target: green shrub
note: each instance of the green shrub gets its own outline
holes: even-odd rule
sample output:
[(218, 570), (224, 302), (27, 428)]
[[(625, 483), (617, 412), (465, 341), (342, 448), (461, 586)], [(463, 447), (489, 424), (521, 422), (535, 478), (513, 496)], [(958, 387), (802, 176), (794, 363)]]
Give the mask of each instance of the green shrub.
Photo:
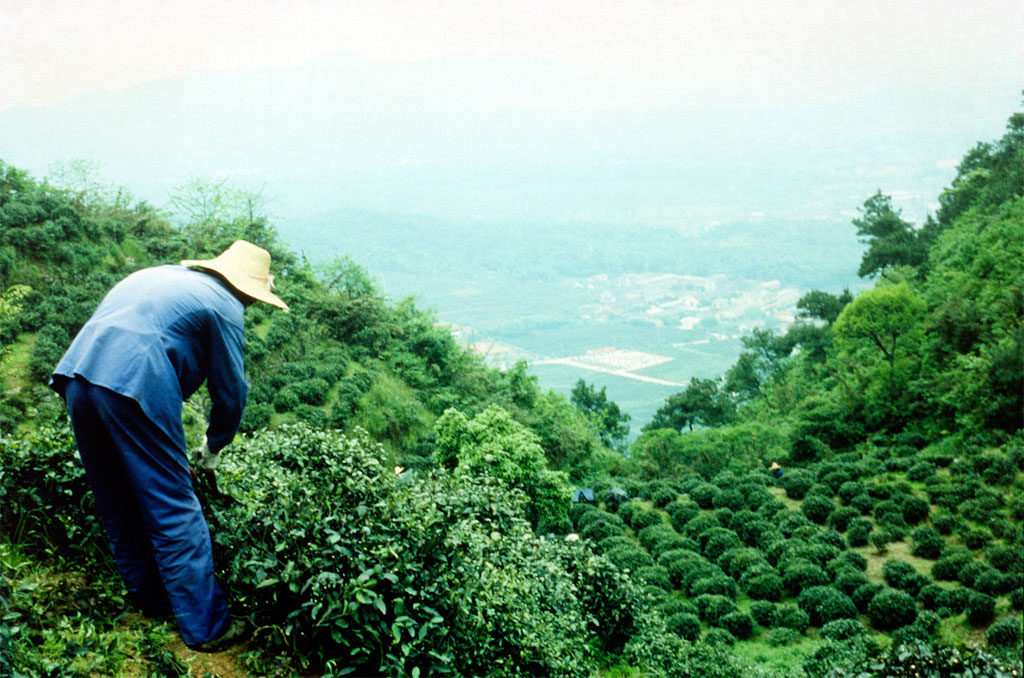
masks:
[[(734, 645), (736, 638), (727, 630), (719, 627), (715, 627), (708, 630), (704, 637), (704, 642), (713, 647), (726, 647)], [(713, 668), (709, 666), (705, 670)]]
[(782, 599), (784, 592), (784, 586), (782, 578), (777, 574), (773, 572), (768, 572), (752, 578), (746, 583), (744, 589), (748, 596), (756, 601), (772, 601), (777, 602)]
[(932, 517), (931, 521), (934, 528), (942, 535), (950, 535), (958, 526), (958, 520), (952, 513), (941, 513)]
[(940, 621), (940, 617), (934, 611), (926, 610), (918, 613), (917, 619), (914, 625), (919, 626), (923, 629), (930, 638), (933, 633), (934, 634)]
[(908, 481), (922, 482), (936, 473), (936, 468), (934, 464), (928, 461), (923, 460), (915, 463), (908, 469), (907, 474)]
[(872, 659), (866, 656), (842, 665), (855, 671), (854, 675), (862, 675), (866, 672), (873, 676), (921, 676), (925, 678), (963, 678), (1012, 676), (1015, 669), (1020, 674), (1020, 661), (1016, 658), (1009, 661), (1001, 660), (982, 650), (955, 648), (932, 644), (915, 638), (908, 638), (909, 642), (895, 642), (884, 656)]
[(688, 493), (691, 499), (702, 509), (708, 510), (713, 508), (713, 502), (715, 497), (719, 494), (720, 490), (715, 486), (708, 483), (704, 483), (693, 488)]
[(975, 591), (970, 591), (967, 595), (965, 610), (968, 622), (975, 627), (982, 627), (988, 625), (994, 617), (995, 603), (995, 599), (991, 596), (987, 594)]
[[(592, 555), (583, 544), (535, 537), (526, 516), (526, 498), (495, 477), (433, 471), (405, 484), (381, 462), (384, 450), (364, 437), (351, 438), (299, 425), (258, 434), (241, 453), (223, 461), (220, 476), (222, 488), (240, 501), (212, 510), (209, 517), (216, 550), (228, 559), (218, 565), (219, 576), (232, 593), (237, 612), (261, 626), (291, 630), (265, 638), (321, 665), (329, 661), (370, 674), (402, 675), (412, 672), (480, 675), (502, 665), (509, 673), (536, 671), (551, 675), (584, 676), (594, 668), (584, 638), (617, 652), (635, 629), (633, 613), (640, 606), (639, 591), (604, 558)], [(396, 635), (405, 648), (393, 645)]]
[(820, 567), (808, 561), (796, 560), (784, 567), (782, 571), (782, 579), (783, 585), (789, 594), (795, 596), (807, 588), (816, 587), (828, 584), (830, 580), (826, 572)]
[(735, 598), (736, 594), (736, 584), (734, 580), (724, 574), (698, 579), (689, 587), (691, 596), (699, 596), (705, 594), (715, 594), (731, 598)]
[(812, 543), (823, 545), (837, 551), (841, 551), (846, 550), (847, 546), (846, 542), (840, 533), (831, 529), (826, 529), (819, 532), (812, 537)]
[[(646, 672), (654, 676), (706, 676), (710, 678), (744, 678), (746, 671), (723, 646), (717, 646), (704, 642), (689, 643), (675, 634), (665, 633), (663, 625), (648, 624), (643, 627), (642, 632), (634, 637), (627, 646), (623, 659), (632, 666), (643, 667)], [(713, 642), (721, 642), (716, 636), (729, 633), (721, 629), (713, 629), (709, 634)]]
[(962, 536), (965, 545), (972, 550), (977, 550), (986, 547), (992, 539), (992, 534), (987, 530), (979, 528), (971, 528), (965, 532)]
[(694, 548), (698, 548), (697, 544), (692, 540), (681, 536), (675, 533), (667, 534), (662, 535), (655, 541), (651, 545), (649, 550), (652, 556), (656, 559), (663, 553), (674, 550)]
[(858, 517), (861, 514), (855, 509), (848, 506), (841, 506), (830, 513), (826, 522), (827, 526), (839, 532), (846, 532), (850, 524), (850, 521)]
[(799, 633), (804, 633), (810, 624), (810, 618), (807, 612), (795, 606), (789, 605), (784, 605), (777, 608), (776, 615), (776, 627), (782, 627), (789, 628)]
[(718, 624), (723, 628), (730, 632), (734, 637), (741, 640), (749, 638), (753, 634), (754, 622), (750, 616), (742, 612), (737, 611), (727, 614), (720, 618)]
[(867, 614), (873, 626), (881, 630), (892, 630), (913, 623), (917, 615), (916, 602), (910, 595), (905, 592), (892, 589), (883, 589), (873, 597), (867, 608)]
[(639, 568), (653, 565), (654, 561), (647, 552), (635, 545), (630, 546), (616, 547), (605, 553), (605, 557), (621, 569), (636, 572)]
[(819, 632), (823, 638), (839, 641), (848, 639), (866, 632), (864, 628), (857, 620), (850, 618), (843, 618), (828, 622), (822, 626)]
[(664, 522), (660, 513), (653, 510), (639, 510), (632, 514), (629, 523), (632, 528), (638, 532), (645, 528), (661, 524)]
[(836, 619), (851, 618), (856, 618), (858, 614), (857, 608), (851, 599), (836, 589), (829, 586), (815, 586), (802, 590), (797, 601), (800, 608), (807, 612), (812, 625), (820, 626)]
[(601, 520), (597, 520), (585, 526), (580, 533), (581, 536), (593, 542), (599, 542), (610, 537), (623, 534), (623, 530), (607, 521)]
[(686, 613), (696, 616), (700, 613), (697, 608), (691, 601), (674, 598), (670, 598), (657, 605), (658, 611), (666, 618), (679, 613)]
[(244, 411), (243, 417), (239, 427), (239, 431), (245, 433), (251, 433), (268, 426), (274, 411), (273, 405), (262, 402), (255, 402), (247, 405)]
[(935, 580), (942, 581), (953, 581), (958, 579), (960, 571), (966, 566), (974, 560), (970, 553), (962, 551), (947, 555), (943, 555), (933, 564), (931, 572), (932, 576)]
[(669, 515), (672, 526), (679, 532), (682, 533), (687, 522), (699, 514), (700, 508), (697, 504), (691, 501), (676, 501), (666, 505), (666, 511)]
[(916, 572), (909, 575), (903, 580), (901, 588), (912, 596), (916, 596), (921, 588), (931, 583), (933, 581), (928, 577)]
[(1017, 587), (1010, 593), (1010, 599), (1011, 607), (1015, 610), (1020, 610), (1024, 609), (1024, 587)]
[(846, 550), (839, 554), (831, 563), (836, 563), (839, 565), (846, 565), (862, 572), (867, 570), (867, 559), (864, 555), (857, 551), (851, 550)]
[(905, 522), (909, 525), (916, 525), (929, 516), (930, 507), (928, 501), (920, 497), (914, 496), (910, 496), (902, 503), (902, 512)]
[(273, 406), (277, 412), (286, 412), (294, 410), (301, 402), (299, 397), (293, 389), (289, 387), (285, 387), (278, 392), (274, 399)]
[(42, 426), (19, 437), (0, 436), (0, 500), (3, 504), (2, 532), (5, 538), (40, 553), (58, 553), (68, 561), (94, 562), (99, 555), (108, 553), (106, 537), (97, 513), (94, 500), (68, 424), (62, 423), (57, 426)]
[(595, 546), (595, 551), (602, 553), (606, 553), (614, 548), (623, 547), (635, 548), (635, 543), (633, 539), (622, 534), (617, 534), (600, 540)]
[(804, 471), (796, 469), (785, 474), (782, 479), (782, 485), (788, 497), (795, 500), (802, 500), (814, 484), (813, 476)]
[(831, 499), (817, 495), (809, 495), (803, 501), (801, 505), (801, 510), (804, 515), (813, 522), (819, 525), (823, 525), (831, 514), (835, 507)]
[(850, 568), (845, 568), (838, 573), (833, 582), (833, 586), (848, 596), (852, 596), (855, 591), (865, 584), (869, 583), (869, 580), (863, 572)]
[(649, 551), (653, 551), (656, 544), (666, 539), (671, 539), (680, 537), (670, 525), (660, 522), (640, 529), (636, 534), (641, 544)]
[(960, 587), (948, 589), (943, 589), (936, 597), (936, 602), (939, 608), (943, 607), (951, 611), (951, 613), (957, 614), (965, 610), (969, 601), (971, 593), (970, 590)]
[(937, 584), (931, 583), (922, 587), (918, 592), (916, 599), (919, 604), (927, 610), (936, 610), (939, 606), (939, 597), (944, 589)]
[(712, 507), (716, 509), (727, 508), (734, 512), (745, 509), (747, 505), (745, 495), (737, 489), (725, 489), (714, 495), (712, 501)]
[(327, 413), (318, 407), (303, 403), (297, 406), (293, 411), (297, 421), (301, 422), (314, 429), (325, 429), (330, 427)]
[(738, 579), (752, 567), (763, 564), (768, 565), (764, 555), (759, 550), (747, 547), (735, 547), (724, 552), (716, 559), (716, 563), (725, 573), (734, 578)]
[(591, 510), (581, 510), (577, 509), (570, 513), (570, 517), (576, 529), (582, 531), (591, 525), (598, 523), (603, 523), (613, 527), (616, 534), (624, 532), (625, 525), (621, 518), (615, 514), (600, 509), (591, 504), (579, 502), (573, 505), (574, 510), (576, 506), (589, 506)]
[(879, 525), (906, 528), (907, 524), (901, 506), (896, 502), (892, 500), (886, 500), (876, 504), (874, 511), (875, 520)]
[(632, 520), (633, 516), (636, 512), (646, 510), (640, 502), (631, 499), (621, 504), (616, 511), (616, 515), (621, 518), (624, 522), (632, 527)]
[(720, 619), (726, 615), (736, 611), (737, 609), (734, 602), (729, 598), (721, 595), (707, 594), (694, 597), (694, 602), (697, 607), (702, 620), (711, 625), (717, 624)]
[(766, 628), (770, 628), (776, 626), (777, 618), (776, 606), (772, 603), (765, 600), (755, 600), (751, 603), (750, 610), (751, 616), (756, 623), (761, 626)]
[(978, 577), (988, 570), (993, 569), (980, 561), (972, 560), (959, 570), (957, 578), (961, 584), (967, 587), (973, 587)]
[(742, 543), (737, 535), (733, 532), (725, 528), (714, 528), (701, 534), (699, 542), (702, 544), (703, 555), (710, 560), (716, 560), (725, 552), (731, 549), (740, 547)]
[(288, 387), (292, 389), (301, 403), (314, 406), (318, 406), (323, 405), (327, 397), (330, 386), (324, 379), (318, 378), (313, 378), (291, 383)]
[(678, 498), (679, 494), (675, 489), (669, 487), (665, 487), (659, 489), (652, 494), (651, 499), (652, 503), (659, 508), (663, 508)]
[(650, 566), (643, 566), (636, 569), (633, 579), (643, 585), (650, 585), (659, 587), (668, 591), (672, 591), (672, 585), (667, 568), (656, 565)]
[(683, 612), (674, 614), (666, 618), (666, 629), (690, 642), (694, 642), (700, 637), (701, 625), (699, 618), (693, 614)]
[(1010, 616), (999, 620), (991, 625), (986, 634), (987, 643), (991, 647), (1014, 647), (1019, 645), (1021, 641), (1021, 623), (1019, 617), (1014, 616)]
[(869, 537), (873, 529), (870, 521), (860, 518), (850, 521), (847, 531), (847, 542), (850, 547), (860, 547), (868, 544)]
[(976, 577), (972, 587), (976, 590), (993, 596), (997, 596), (1009, 592), (1012, 588), (1014, 582), (1014, 578), (1003, 574), (994, 568), (989, 567)]
[(917, 574), (916, 570), (907, 561), (890, 559), (885, 562), (882, 569), (882, 574), (883, 578), (889, 586), (899, 589), (903, 589), (905, 579), (911, 575)]
[(945, 541), (935, 528), (926, 526), (915, 529), (911, 532), (912, 548), (912, 554), (918, 557), (935, 560), (940, 556), (942, 548), (945, 546)]
[(706, 531), (713, 528), (721, 528), (719, 521), (713, 515), (707, 514), (701, 514), (696, 516), (685, 524), (684, 529), (684, 535), (693, 538), (697, 538)]
[(843, 483), (838, 488), (836, 493), (840, 500), (845, 505), (849, 505), (854, 497), (866, 492), (864, 485), (859, 482), (850, 480)]
[(851, 507), (859, 511), (863, 515), (867, 515), (874, 510), (875, 503), (875, 499), (866, 492), (865, 492), (854, 497), (850, 502)]
[[(680, 588), (688, 595), (693, 597), (696, 583), (701, 580), (714, 577), (725, 576), (721, 569), (716, 565), (705, 560), (699, 560), (689, 564), (682, 574), (680, 584)], [(670, 567), (670, 576), (673, 569)]]
[(797, 642), (801, 639), (801, 634), (794, 629), (783, 627), (770, 629), (764, 636), (764, 642), (773, 647), (781, 647), (793, 644)]
[(860, 586), (854, 591), (851, 597), (859, 612), (865, 615), (872, 600), (878, 592), (880, 592), (884, 587), (878, 584), (868, 583)]

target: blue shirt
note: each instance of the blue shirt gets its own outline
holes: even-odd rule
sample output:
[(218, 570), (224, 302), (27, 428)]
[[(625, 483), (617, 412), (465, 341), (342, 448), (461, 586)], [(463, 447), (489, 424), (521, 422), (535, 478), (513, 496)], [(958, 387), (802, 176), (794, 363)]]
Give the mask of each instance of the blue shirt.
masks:
[(144, 413), (176, 438), (180, 437), (182, 405), (205, 380), (213, 404), (206, 438), (210, 449), (217, 452), (231, 442), (240, 423), (249, 387), (244, 378), (243, 355), (244, 328), (243, 305), (217, 277), (180, 266), (170, 265), (144, 269), (131, 274), (112, 288), (76, 337), (56, 368), (50, 386), (61, 395), (68, 380), (79, 377), (137, 401)]

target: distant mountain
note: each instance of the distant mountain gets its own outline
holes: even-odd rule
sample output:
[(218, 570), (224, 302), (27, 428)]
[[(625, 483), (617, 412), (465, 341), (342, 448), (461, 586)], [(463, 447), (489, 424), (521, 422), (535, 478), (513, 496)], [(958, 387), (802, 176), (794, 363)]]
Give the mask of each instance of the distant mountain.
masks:
[(921, 214), (952, 173), (942, 160), (956, 159), (964, 146), (999, 129), (1004, 106), (990, 108), (944, 94), (890, 93), (855, 101), (829, 101), (765, 110), (739, 103), (727, 110), (698, 110), (694, 101), (679, 100), (660, 110), (639, 110), (628, 89), (609, 97), (610, 83), (589, 81), (561, 65), (520, 55), (451, 56), (415, 63), (390, 63), (340, 55), (321, 58), (295, 68), (197, 73), (184, 78), (152, 82), (121, 91), (94, 93), (51, 106), (19, 107), (0, 112), (0, 158), (42, 176), (52, 162), (82, 157), (99, 162), (108, 178), (156, 204), (164, 203), (169, 190), (194, 175), (232, 176), (244, 185), (263, 186), (279, 201), (282, 218), (340, 208), (464, 218), (599, 221), (689, 227), (766, 211), (773, 215), (828, 216), (850, 209), (878, 187), (901, 192), (902, 204)]

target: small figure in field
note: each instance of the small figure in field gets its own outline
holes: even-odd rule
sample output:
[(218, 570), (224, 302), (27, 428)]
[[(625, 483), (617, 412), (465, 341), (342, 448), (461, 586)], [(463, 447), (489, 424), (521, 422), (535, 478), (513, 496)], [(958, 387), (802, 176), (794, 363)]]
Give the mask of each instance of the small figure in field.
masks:
[(215, 578), (210, 533), (194, 490), (182, 419), (183, 404), (205, 381), (213, 405), (203, 445), (193, 460), (202, 473), (211, 474), (220, 461), (220, 452), (232, 441), (240, 423), (248, 391), (243, 368), (243, 310), (256, 300), (287, 310), (287, 305), (271, 291), (270, 253), (241, 239), (213, 260), (183, 260), (180, 265), (158, 266), (134, 272), (112, 288), (76, 337), (55, 370), (49, 385), (65, 399), (80, 456), (119, 570), (133, 603), (146, 615), (156, 618), (174, 616), (185, 644), (199, 651), (215, 651), (243, 639), (247, 628), (241, 620), (232, 620), (223, 594)]
[(778, 479), (782, 478), (784, 474), (783, 470), (777, 462), (772, 462), (770, 467), (770, 471), (774, 478)]

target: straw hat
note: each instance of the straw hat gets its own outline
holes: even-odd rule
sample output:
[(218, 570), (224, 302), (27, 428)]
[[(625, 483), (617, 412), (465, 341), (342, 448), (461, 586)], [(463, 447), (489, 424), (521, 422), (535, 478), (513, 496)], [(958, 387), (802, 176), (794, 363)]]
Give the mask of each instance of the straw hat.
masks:
[(244, 240), (237, 240), (216, 258), (207, 260), (183, 260), (180, 265), (200, 268), (218, 273), (230, 285), (241, 294), (269, 304), (287, 311), (288, 307), (281, 299), (271, 292), (274, 276), (269, 274), (271, 257), (268, 251)]

